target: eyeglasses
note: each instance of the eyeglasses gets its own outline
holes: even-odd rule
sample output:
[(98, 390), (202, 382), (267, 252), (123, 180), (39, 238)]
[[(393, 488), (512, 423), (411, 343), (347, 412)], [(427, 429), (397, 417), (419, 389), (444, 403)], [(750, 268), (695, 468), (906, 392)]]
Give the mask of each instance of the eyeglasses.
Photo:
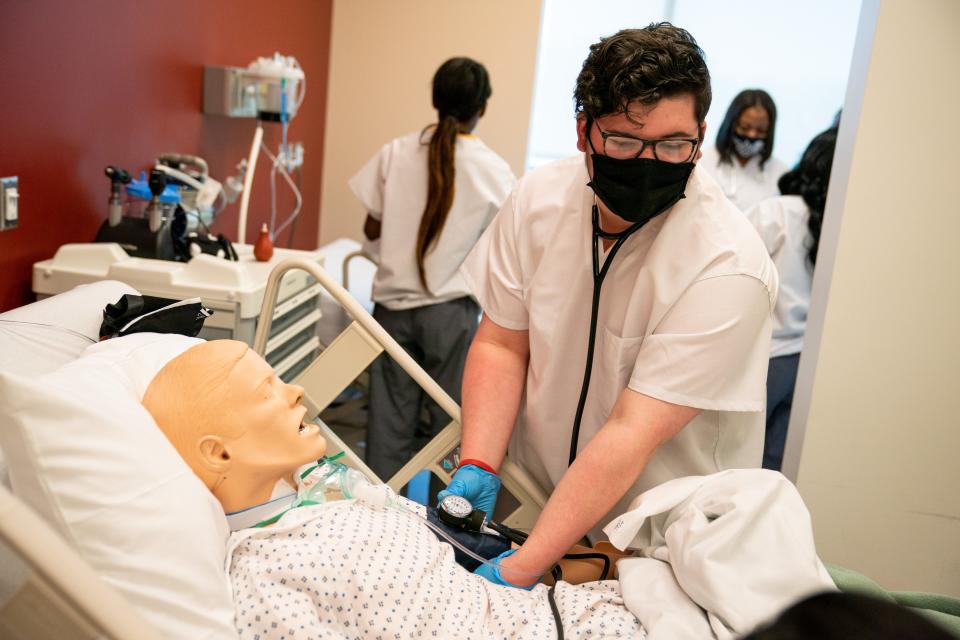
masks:
[(647, 140), (606, 132), (597, 123), (597, 128), (603, 140), (603, 151), (605, 155), (615, 159), (634, 159), (639, 157), (648, 146), (652, 147), (654, 159), (672, 163), (681, 163), (691, 161), (700, 139), (696, 138), (688, 139), (675, 139)]

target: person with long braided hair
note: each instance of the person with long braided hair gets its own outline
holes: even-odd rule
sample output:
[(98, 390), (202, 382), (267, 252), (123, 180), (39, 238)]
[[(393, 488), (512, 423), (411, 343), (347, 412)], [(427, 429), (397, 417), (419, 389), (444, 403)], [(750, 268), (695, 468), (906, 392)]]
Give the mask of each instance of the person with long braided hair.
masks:
[(813, 271), (816, 261), (830, 175), (838, 130), (831, 128), (817, 135), (809, 144), (796, 168), (784, 174), (777, 183), (782, 196), (764, 200), (746, 212), (748, 218), (760, 234), (777, 268), (780, 278), (779, 294), (773, 314), (774, 324), (767, 380), (766, 426), (763, 462), (764, 468), (777, 470), (781, 468), (793, 395), (809, 305)]
[[(480, 309), (458, 269), (514, 186), (516, 180), (508, 164), (472, 133), (492, 93), (488, 72), (480, 62), (461, 56), (444, 61), (433, 76), (432, 101), (439, 120), (420, 131), (396, 139), (386, 144), (348, 183), (369, 214), (363, 229), (368, 240), (380, 239), (379, 264), (373, 285), (374, 317), (458, 403), (466, 353), (479, 324)], [(413, 456), (421, 410), (425, 408), (430, 420), (429, 435), (436, 435), (450, 419), (395, 362), (383, 356), (372, 364), (366, 459), (368, 464), (385, 482)]]

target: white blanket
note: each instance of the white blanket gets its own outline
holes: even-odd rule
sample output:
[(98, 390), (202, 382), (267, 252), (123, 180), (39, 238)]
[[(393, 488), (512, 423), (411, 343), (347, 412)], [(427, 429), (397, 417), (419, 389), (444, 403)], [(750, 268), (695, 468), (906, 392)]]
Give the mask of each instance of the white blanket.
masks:
[(793, 484), (779, 473), (759, 469), (726, 471), (708, 476), (680, 478), (643, 493), (631, 505), (631, 510), (609, 523), (603, 530), (618, 549), (633, 549), (642, 557), (623, 559), (617, 564), (622, 593), (627, 607), (639, 618), (651, 640), (724, 639), (746, 633), (800, 599), (815, 592), (837, 590), (815, 552), (810, 516)]
[[(542, 640), (558, 637), (545, 586), (539, 585), (530, 592), (494, 585), (456, 565), (450, 545), (440, 543), (413, 511), (423, 508), (406, 500), (407, 511), (374, 507), (352, 500), (292, 509), (272, 528), (243, 530), (231, 536), (228, 563), (240, 637), (261, 640), (437, 638), (441, 640), (462, 639), (521, 639)], [(566, 638), (643, 638), (639, 622), (624, 606), (616, 580), (576, 586), (561, 582), (554, 591)]]

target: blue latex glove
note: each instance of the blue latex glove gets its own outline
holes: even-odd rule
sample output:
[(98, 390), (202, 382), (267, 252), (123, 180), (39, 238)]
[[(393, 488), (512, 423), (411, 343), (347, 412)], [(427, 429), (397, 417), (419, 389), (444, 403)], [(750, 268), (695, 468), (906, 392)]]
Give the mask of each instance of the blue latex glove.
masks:
[(488, 561), (490, 564), (482, 564), (473, 572), (481, 576), (493, 584), (531, 591), (538, 581), (530, 585), (525, 587), (513, 584), (502, 577), (499, 568), (500, 561), (516, 552), (519, 549), (510, 549)]
[(454, 474), (450, 483), (446, 489), (439, 492), (437, 496), (438, 501), (449, 495), (458, 495), (467, 499), (477, 509), (484, 511), (488, 517), (492, 517), (498, 493), (502, 482), (499, 477), (471, 464), (467, 464), (459, 468)]

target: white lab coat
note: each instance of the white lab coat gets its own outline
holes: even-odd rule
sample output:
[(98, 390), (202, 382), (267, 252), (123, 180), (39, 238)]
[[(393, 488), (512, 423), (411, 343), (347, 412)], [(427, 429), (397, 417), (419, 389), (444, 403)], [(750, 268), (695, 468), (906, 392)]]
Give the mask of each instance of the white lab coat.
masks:
[(808, 227), (810, 211), (801, 196), (790, 195), (767, 199), (747, 211), (747, 217), (759, 233), (776, 266), (780, 280), (780, 289), (774, 312), (774, 322), (770, 358), (792, 355), (802, 351), (812, 283), (812, 270), (807, 261), (807, 253), (811, 239)]
[[(638, 493), (679, 476), (708, 474), (727, 468), (760, 466), (764, 434), (765, 385), (771, 328), (770, 314), (776, 296), (777, 276), (767, 252), (745, 217), (730, 204), (712, 178), (695, 169), (687, 184), (685, 198), (630, 237), (620, 249), (603, 285), (592, 378), (581, 426), (580, 451), (600, 429), (624, 388), (669, 402), (704, 409), (677, 436), (659, 448), (631, 489), (610, 513), (620, 514)], [(550, 492), (567, 470), (571, 434), (587, 353), (593, 282), (591, 263), (591, 207), (594, 198), (582, 155), (545, 165), (524, 177), (464, 264), (463, 273), (487, 316), (500, 327), (529, 331), (530, 356), (523, 401), (508, 453)], [(598, 526), (591, 537), (603, 537)]]
[(442, 232), (424, 259), (426, 280), (432, 294), (422, 290), (416, 260), (417, 235), (427, 198), (429, 142), (432, 130), (421, 133), (413, 133), (396, 139), (383, 146), (349, 182), (350, 188), (371, 215), (382, 223), (378, 250), (379, 267), (373, 283), (373, 300), (392, 310), (408, 309), (443, 302), (470, 295), (458, 269), (517, 181), (508, 164), (474, 135), (460, 134), (456, 142), (454, 199)]
[(698, 167), (705, 168), (719, 183), (724, 193), (743, 213), (762, 200), (779, 195), (778, 180), (789, 168), (775, 157), (770, 157), (761, 169), (760, 164), (760, 155), (754, 156), (743, 166), (734, 157), (730, 163), (720, 163), (720, 158), (715, 146), (704, 149), (702, 158), (698, 162)]

